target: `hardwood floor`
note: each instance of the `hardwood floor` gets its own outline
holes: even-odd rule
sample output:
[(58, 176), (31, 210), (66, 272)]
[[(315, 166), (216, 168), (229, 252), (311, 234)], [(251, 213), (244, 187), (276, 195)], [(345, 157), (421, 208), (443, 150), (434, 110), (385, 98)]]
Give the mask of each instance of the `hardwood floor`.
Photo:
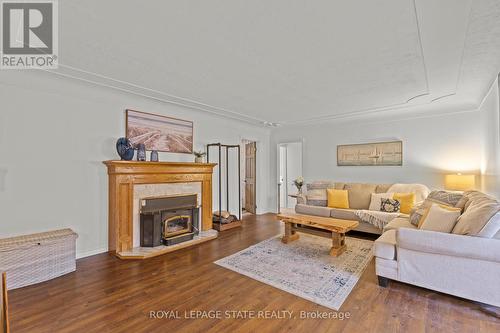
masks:
[[(82, 259), (77, 262), (77, 271), (51, 281), (9, 292), (11, 323), (11, 332), (230, 332), (484, 332), (500, 332), (500, 309), (483, 305), (401, 283), (391, 282), (387, 288), (377, 286), (373, 260), (340, 310), (346, 315), (350, 314), (350, 319), (299, 319), (300, 311), (317, 311), (334, 315), (336, 312), (215, 265), (213, 261), (231, 254), (279, 233), (279, 224), (274, 221), (274, 215), (245, 216), (244, 227), (223, 232), (219, 238), (201, 245), (143, 261), (122, 261), (106, 253)], [(252, 310), (257, 311), (290, 310), (298, 317), (294, 319), (150, 319), (150, 311), (177, 311), (182, 318), (185, 311), (197, 310), (212, 311)]]

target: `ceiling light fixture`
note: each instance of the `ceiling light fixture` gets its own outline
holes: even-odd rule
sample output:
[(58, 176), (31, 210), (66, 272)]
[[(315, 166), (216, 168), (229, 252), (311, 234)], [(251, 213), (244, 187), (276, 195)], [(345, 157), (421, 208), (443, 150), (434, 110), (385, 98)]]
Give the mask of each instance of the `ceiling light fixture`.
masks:
[(275, 127), (273, 128), (281, 126), (281, 124), (267, 121), (264, 121), (262, 122), (264, 126), (271, 127)]

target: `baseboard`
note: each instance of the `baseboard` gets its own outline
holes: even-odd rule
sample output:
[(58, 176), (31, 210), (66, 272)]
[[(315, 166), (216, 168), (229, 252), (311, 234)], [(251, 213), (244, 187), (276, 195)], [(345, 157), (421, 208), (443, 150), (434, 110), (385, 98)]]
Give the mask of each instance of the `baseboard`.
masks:
[(102, 249), (98, 249), (82, 253), (78, 253), (77, 252), (76, 259), (80, 259), (94, 255), (108, 252), (108, 249), (106, 248), (100, 248)]

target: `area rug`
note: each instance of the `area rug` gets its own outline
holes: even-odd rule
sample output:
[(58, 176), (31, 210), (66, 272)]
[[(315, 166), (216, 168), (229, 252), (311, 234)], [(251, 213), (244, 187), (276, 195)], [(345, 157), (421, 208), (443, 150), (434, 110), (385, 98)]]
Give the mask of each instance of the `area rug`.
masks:
[(334, 310), (338, 310), (354, 287), (372, 257), (373, 242), (368, 240), (346, 237), (347, 249), (343, 254), (336, 258), (329, 255), (331, 239), (304, 234), (300, 234), (300, 238), (288, 244), (282, 244), (280, 237), (273, 237), (215, 262), (216, 264), (277, 288)]

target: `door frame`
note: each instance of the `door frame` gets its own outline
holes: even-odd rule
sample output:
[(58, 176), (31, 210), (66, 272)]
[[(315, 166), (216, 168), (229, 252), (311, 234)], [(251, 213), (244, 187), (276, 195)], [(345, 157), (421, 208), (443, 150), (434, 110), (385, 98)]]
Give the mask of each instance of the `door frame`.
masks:
[[(302, 158), (301, 163), (302, 175), (304, 178), (305, 170), (304, 158), (305, 146), (305, 139), (303, 138), (298, 138), (296, 139), (292, 139), (278, 142), (276, 146), (276, 158), (277, 162), (276, 166), (276, 177), (277, 181), (276, 186), (276, 191), (277, 207), (281, 207), (281, 204), (279, 198), (279, 184), (281, 163), (280, 158), (280, 146), (293, 143), (301, 143), (301, 152)], [(285, 202), (287, 202), (287, 199), (285, 199)], [(285, 192), (287, 192), (286, 189)], [(285, 194), (288, 195), (288, 193)]]

